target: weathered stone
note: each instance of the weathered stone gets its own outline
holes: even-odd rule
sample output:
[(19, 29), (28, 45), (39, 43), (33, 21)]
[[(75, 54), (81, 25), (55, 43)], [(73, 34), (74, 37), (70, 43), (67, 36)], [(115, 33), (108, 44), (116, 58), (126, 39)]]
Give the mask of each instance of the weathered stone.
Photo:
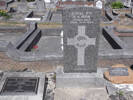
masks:
[(109, 98), (105, 88), (104, 87), (102, 88), (56, 88), (55, 96), (54, 100), (108, 100)]
[[(133, 71), (128, 67), (122, 64), (118, 64), (111, 67), (115, 69), (116, 67), (116, 69), (120, 68), (124, 68), (125, 69), (125, 67), (128, 71), (129, 76), (128, 74), (127, 76), (127, 72), (122, 73), (124, 72), (123, 71), (119, 73), (118, 71), (118, 74), (112, 75), (114, 76), (110, 75), (110, 72), (108, 71), (107, 70), (104, 74), (105, 78), (113, 83), (120, 84), (127, 84), (125, 83), (132, 84), (133, 82)], [(126, 70), (124, 70), (124, 71), (125, 71)], [(114, 71), (114, 73), (115, 73), (115, 72)], [(123, 75), (122, 76), (122, 74), (123, 74)]]

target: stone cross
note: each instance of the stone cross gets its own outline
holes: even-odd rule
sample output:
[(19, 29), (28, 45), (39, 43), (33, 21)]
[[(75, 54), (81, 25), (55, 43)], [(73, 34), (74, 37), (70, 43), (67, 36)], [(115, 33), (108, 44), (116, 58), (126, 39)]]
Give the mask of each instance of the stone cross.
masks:
[(89, 46), (90, 45), (95, 45), (96, 43), (96, 38), (90, 38), (85, 34), (85, 30), (86, 26), (78, 26), (78, 35), (76, 37), (69, 39), (67, 39), (67, 45), (73, 45), (77, 48), (78, 52), (77, 57), (77, 65), (85, 65), (85, 59), (84, 61), (85, 53), (85, 48)]

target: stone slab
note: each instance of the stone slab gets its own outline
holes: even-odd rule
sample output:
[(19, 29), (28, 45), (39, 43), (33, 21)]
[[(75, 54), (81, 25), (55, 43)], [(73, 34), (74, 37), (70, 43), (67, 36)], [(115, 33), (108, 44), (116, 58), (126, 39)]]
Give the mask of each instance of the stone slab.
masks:
[(45, 82), (45, 73), (39, 72), (38, 73), (32, 72), (7, 72), (6, 74), (5, 72), (1, 80), (0, 81), (0, 91), (1, 91), (5, 82), (7, 77), (39, 77), (39, 82), (38, 86), (37, 93), (36, 95), (32, 95), (34, 94), (30, 95), (25, 93), (23, 93), (19, 95), (13, 94), (15, 95), (5, 95), (7, 94), (1, 95), (0, 93), (0, 100), (43, 100), (44, 93), (43, 95), (44, 91), (44, 87), (45, 85), (44, 86)]
[(109, 98), (107, 93), (105, 87), (101, 88), (57, 88), (55, 91), (55, 93), (54, 100), (108, 100)]
[(91, 87), (104, 87), (106, 83), (106, 81), (103, 77), (103, 73), (105, 69), (100, 69), (100, 67), (97, 71), (97, 73), (64, 73), (62, 68), (58, 68), (60, 69), (57, 69), (56, 78), (56, 86), (57, 88), (72, 87), (82, 87), (86, 88)]

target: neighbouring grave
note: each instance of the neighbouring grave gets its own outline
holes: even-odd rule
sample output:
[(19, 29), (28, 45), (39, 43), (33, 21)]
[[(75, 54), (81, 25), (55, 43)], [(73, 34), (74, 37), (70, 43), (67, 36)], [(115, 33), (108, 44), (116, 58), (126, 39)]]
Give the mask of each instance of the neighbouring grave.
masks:
[(46, 86), (45, 77), (45, 73), (37, 72), (39, 73), (31, 72), (7, 72), (6, 74), (5, 72), (1, 80), (0, 85), (0, 100), (44, 100), (45, 96)]
[(46, 7), (45, 6), (45, 1), (43, 0), (38, 0), (36, 1), (37, 5), (37, 10), (40, 11), (45, 11)]
[[(95, 86), (98, 84), (99, 85), (103, 84), (104, 81), (101, 78), (101, 69), (100, 71), (99, 69), (97, 73), (97, 67), (98, 49), (99, 40), (100, 30), (100, 17), (101, 13), (100, 9), (95, 8), (91, 7), (79, 7), (75, 8), (65, 9), (63, 12), (63, 31), (64, 29), (63, 35), (64, 55), (64, 70), (61, 69), (57, 71), (57, 87), (77, 87), (87, 87), (91, 85)], [(95, 81), (97, 80), (98, 82)]]
[(109, 70), (104, 73), (105, 78), (113, 83), (120, 84), (127, 84), (125, 83), (132, 84), (133, 82), (133, 72), (129, 67), (122, 64), (116, 64), (118, 65), (113, 65)]
[(4, 10), (7, 9), (7, 5), (6, 1), (2, 0), (0, 0), (0, 10)]

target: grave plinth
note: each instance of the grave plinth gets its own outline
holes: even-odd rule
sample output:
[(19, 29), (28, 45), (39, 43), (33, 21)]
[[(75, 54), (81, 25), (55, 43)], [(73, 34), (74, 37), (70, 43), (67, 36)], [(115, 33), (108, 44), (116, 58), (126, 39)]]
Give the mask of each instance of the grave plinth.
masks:
[[(65, 9), (63, 12), (63, 31), (64, 29), (63, 36), (64, 56), (64, 69), (61, 70), (57, 72), (57, 87), (59, 86), (63, 87), (72, 86), (69, 84), (72, 84), (77, 87), (80, 86), (86, 87), (91, 85), (96, 83), (95, 82), (97, 79), (98, 81), (101, 79), (102, 75), (97, 74), (97, 66), (98, 52), (99, 36), (101, 32), (100, 31), (100, 18), (101, 12), (99, 9), (90, 7), (80, 7), (75, 8)], [(94, 75), (95, 77), (95, 78), (93, 77)]]

